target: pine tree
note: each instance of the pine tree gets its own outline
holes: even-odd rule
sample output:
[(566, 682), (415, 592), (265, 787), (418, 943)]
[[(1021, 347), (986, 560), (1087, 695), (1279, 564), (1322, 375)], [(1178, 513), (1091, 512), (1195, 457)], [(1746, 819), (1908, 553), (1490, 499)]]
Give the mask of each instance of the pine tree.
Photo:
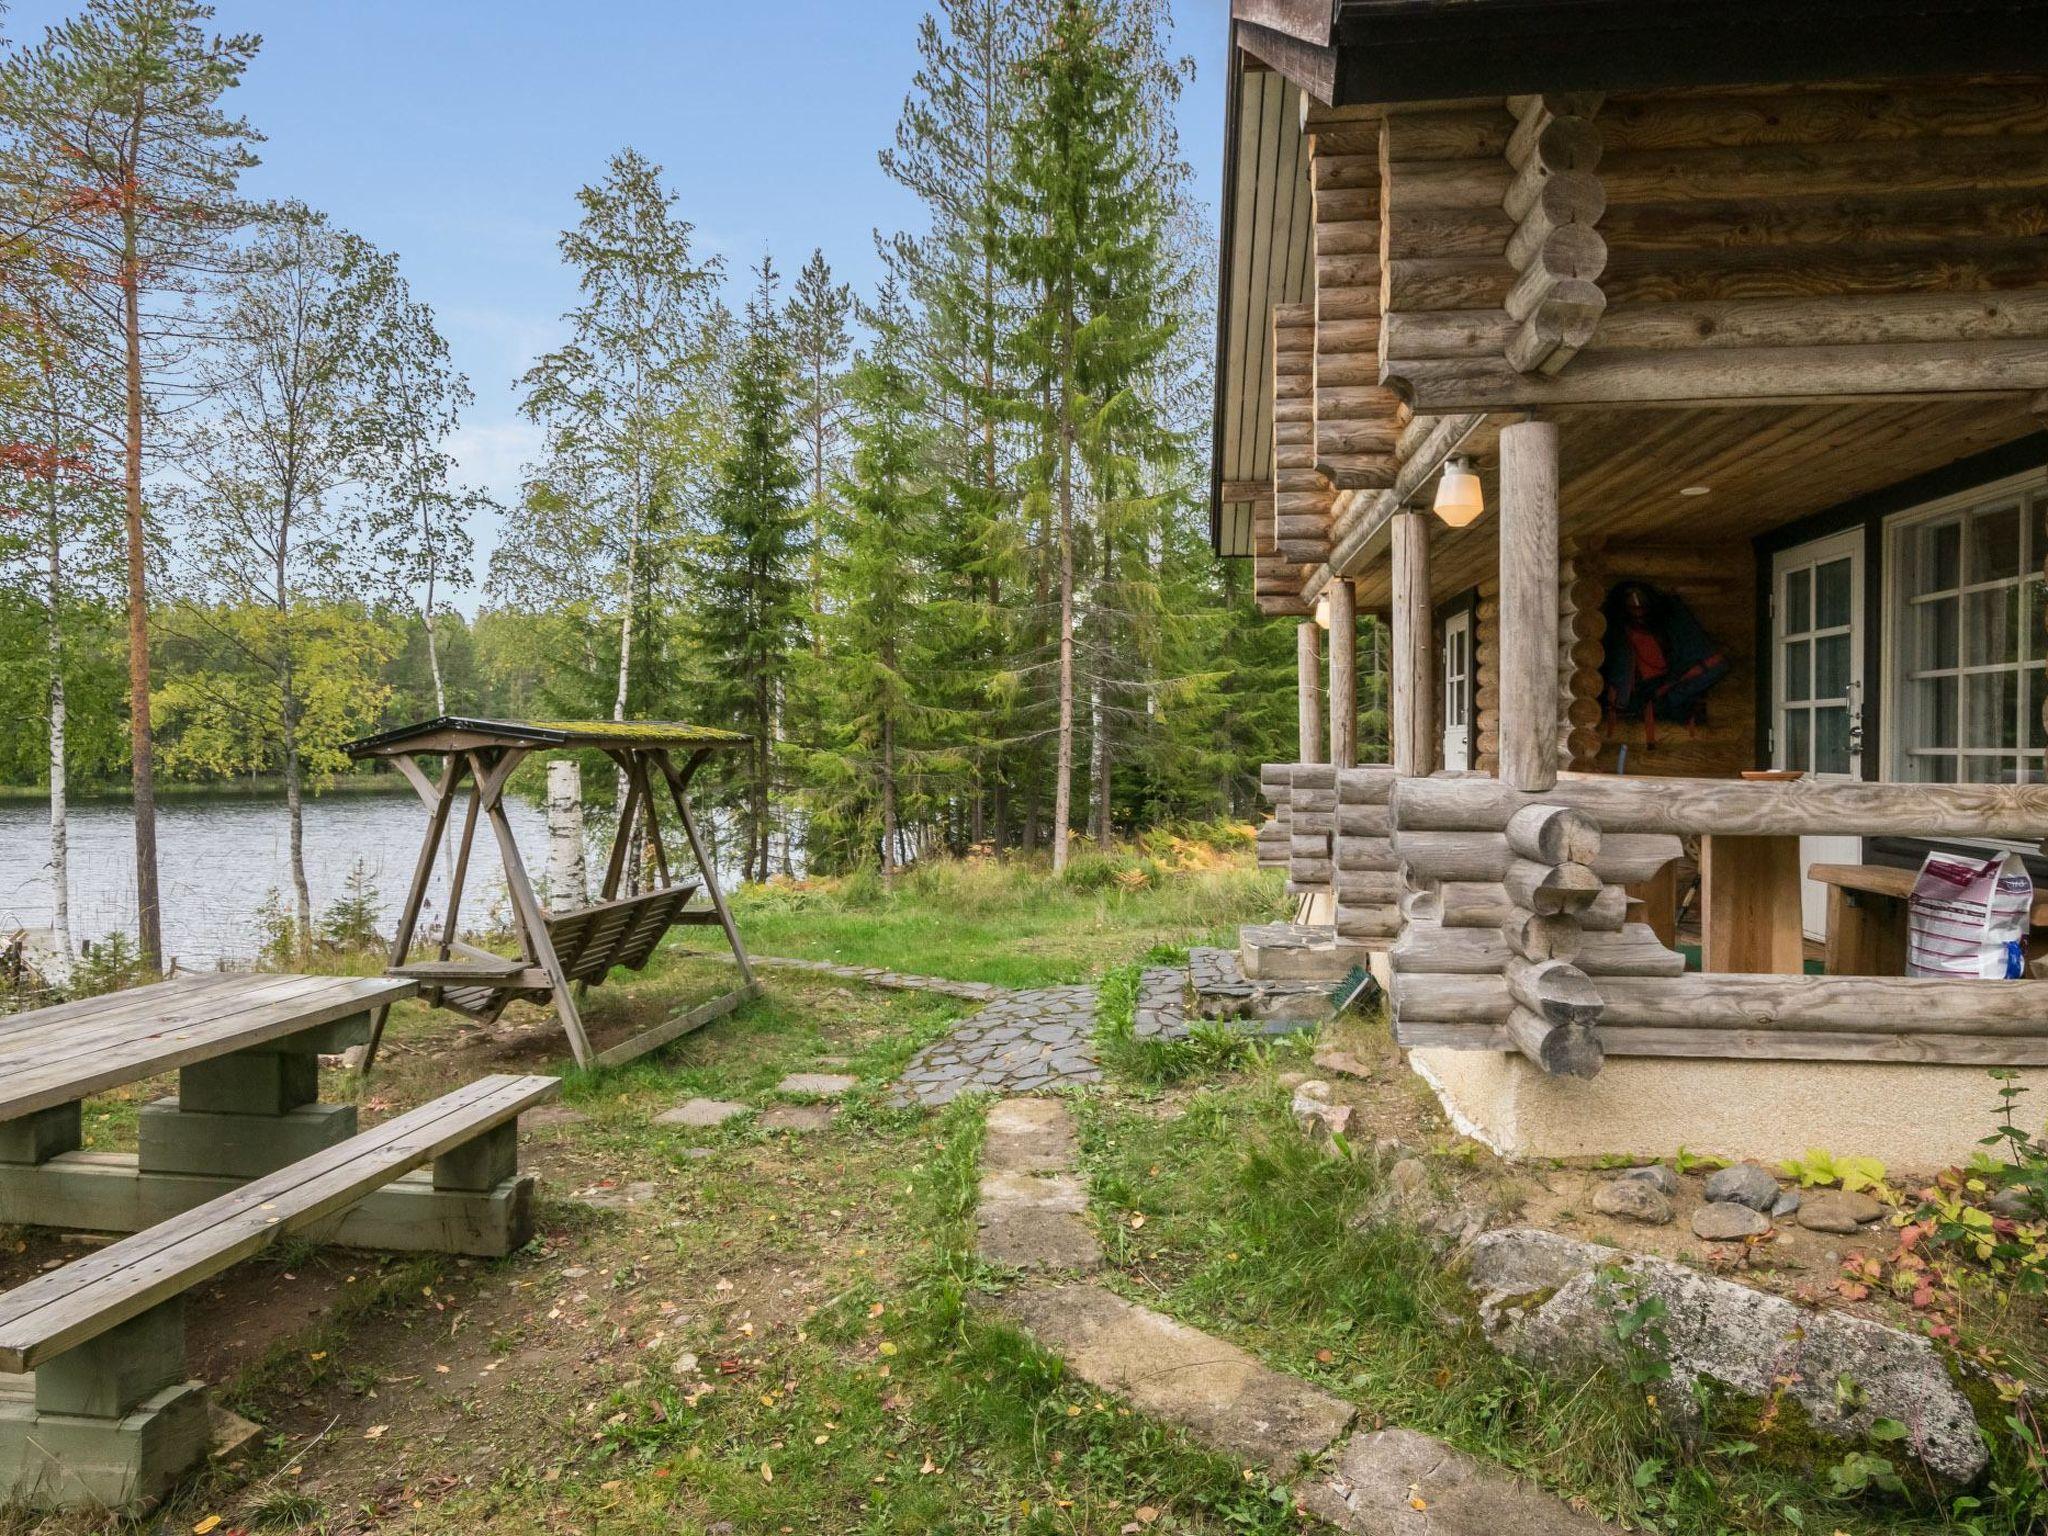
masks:
[(102, 363), (123, 381), (119, 417), (101, 428), (121, 449), (127, 571), (130, 742), (140, 963), (152, 972), (163, 965), (157, 860), (148, 569), (155, 516), (145, 497), (145, 473), (155, 445), (148, 431), (166, 394), (178, 388), (194, 345), (204, 338), (205, 310), (193, 303), (232, 260), (231, 238), (248, 216), (237, 190), (240, 174), (257, 163), (251, 147), (261, 135), (220, 108), (261, 45), (256, 35), (209, 36), (213, 8), (197, 0), (89, 0), (81, 14), (47, 30), (43, 41), (0, 61), (0, 186), (6, 198), (0, 244), (23, 237), (46, 250), (95, 317)]
[(1075, 762), (1077, 545), (1091, 530), (1082, 523), (1092, 496), (1094, 530), (1113, 554), (1121, 509), (1146, 500), (1139, 466), (1174, 451), (1173, 437), (1140, 385), (1172, 342), (1176, 322), (1165, 300), (1167, 204), (1152, 171), (1139, 73), (1094, 0), (1061, 0), (1044, 44), (1025, 66), (1032, 98), (1013, 129), (1014, 173), (1002, 196), (1010, 217), (1001, 246), (1009, 271), (1038, 296), (1027, 318), (1009, 338), (1010, 353), (1025, 383), (1012, 408), (1035, 434), (1037, 451), (1025, 462), (1029, 504), (1043, 510), (1051, 525), (1058, 588), (1056, 749), (1052, 827), (1054, 869), (1066, 866)]
[(933, 742), (942, 718), (928, 694), (945, 621), (929, 600), (941, 501), (930, 463), (930, 429), (914, 359), (910, 316), (895, 281), (886, 279), (873, 305), (862, 313), (872, 339), (854, 366), (849, 382), (851, 460), (832, 527), (822, 689), (831, 722), (830, 743), (812, 757), (816, 821), (835, 838), (846, 861), (864, 863), (877, 852), (885, 879), (899, 870), (908, 787), (946, 759)]
[(771, 811), (780, 709), (803, 638), (804, 574), (808, 550), (790, 382), (790, 354), (780, 314), (773, 261), (762, 258), (728, 381), (729, 444), (714, 474), (695, 588), (693, 629), (708, 704), (718, 721), (747, 733), (753, 746), (725, 786), (744, 838), (743, 877), (765, 880), (769, 872)]

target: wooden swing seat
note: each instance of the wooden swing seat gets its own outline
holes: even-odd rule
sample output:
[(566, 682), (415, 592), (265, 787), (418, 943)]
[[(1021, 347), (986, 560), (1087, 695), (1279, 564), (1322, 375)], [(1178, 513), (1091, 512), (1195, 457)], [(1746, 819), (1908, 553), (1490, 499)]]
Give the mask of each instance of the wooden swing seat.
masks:
[[(352, 758), (387, 758), (419, 794), (429, 813), (427, 830), (392, 950), (388, 974), (416, 981), (425, 1000), (489, 1024), (515, 999), (551, 1004), (562, 1023), (579, 1066), (627, 1061), (737, 1008), (760, 991), (686, 800), (687, 785), (710, 753), (746, 746), (742, 735), (670, 722), (511, 722), (442, 717), (350, 744)], [(603, 882), (603, 900), (559, 912), (547, 911), (532, 888), (503, 803), (506, 783), (520, 762), (538, 750), (597, 749), (617, 766), (625, 792)], [(602, 983), (615, 968), (642, 969), (672, 926), (719, 924), (740, 972), (742, 986), (601, 1052), (594, 1050), (582, 1026), (575, 998), (585, 987)], [(502, 957), (459, 941), (456, 920), (478, 822), (487, 822), (499, 849), (521, 958)], [(409, 960), (427, 886), (465, 780), (470, 786), (435, 959)], [(696, 869), (695, 878), (673, 878), (657, 812), (656, 783), (662, 784)], [(629, 897), (615, 894), (644, 857), (657, 888)], [(360, 1066), (368, 1072), (385, 1018), (379, 1010)], [(437, 785), (419, 764), (422, 756), (439, 756), (447, 764)], [(688, 904), (701, 889), (709, 904), (692, 909)], [(679, 767), (670, 754), (689, 753)]]

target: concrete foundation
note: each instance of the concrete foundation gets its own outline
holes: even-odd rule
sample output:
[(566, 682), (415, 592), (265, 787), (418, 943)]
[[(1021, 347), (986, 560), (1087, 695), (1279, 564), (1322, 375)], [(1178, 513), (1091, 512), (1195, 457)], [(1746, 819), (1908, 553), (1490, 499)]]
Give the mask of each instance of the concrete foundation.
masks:
[(1353, 967), (1369, 963), (1370, 951), (1365, 944), (1339, 938), (1333, 927), (1288, 923), (1246, 925), (1240, 929), (1239, 960), (1244, 977), (1253, 980), (1341, 981)]
[[(1682, 1145), (1691, 1153), (1774, 1162), (1819, 1146), (1835, 1153), (1874, 1156), (1896, 1171), (1927, 1172), (1966, 1161), (1992, 1127), (1998, 1087), (1982, 1067), (1897, 1063), (1711, 1060), (1612, 1056), (1592, 1081), (1551, 1077), (1519, 1054), (1427, 1048), (1410, 1051), (1410, 1063), (1430, 1084), (1456, 1127), (1504, 1156), (1576, 1158), (1618, 1154), (1668, 1158)], [(2048, 1107), (2048, 1070), (2031, 1069), (2020, 1080), (2035, 1091), (2025, 1101), (2028, 1129), (2035, 1131)]]

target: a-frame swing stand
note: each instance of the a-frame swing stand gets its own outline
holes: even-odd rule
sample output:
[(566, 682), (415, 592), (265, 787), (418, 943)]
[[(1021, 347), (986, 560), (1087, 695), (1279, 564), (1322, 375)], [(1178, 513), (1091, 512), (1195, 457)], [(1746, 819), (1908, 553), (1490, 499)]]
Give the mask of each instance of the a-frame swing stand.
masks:
[[(444, 717), (351, 744), (351, 757), (389, 759), (420, 796), (429, 812), (426, 832), (391, 950), (389, 973), (418, 980), (425, 1000), (488, 1024), (514, 999), (552, 1003), (579, 1066), (613, 1065), (634, 1059), (737, 1008), (760, 990), (688, 803), (687, 786), (711, 753), (745, 745), (744, 736), (662, 722), (498, 722)], [(535, 894), (503, 804), (504, 787), (520, 762), (537, 751), (596, 747), (617, 766), (627, 787), (598, 902), (561, 911), (545, 909)], [(576, 1002), (582, 988), (601, 983), (615, 967), (642, 968), (671, 926), (720, 924), (740, 972), (741, 986), (599, 1053), (591, 1047)], [(499, 848), (520, 956), (508, 959), (459, 941), (458, 921), (470, 855), (480, 820), (488, 822)], [(431, 959), (412, 959), (425, 894), (443, 849), (458, 800), (465, 802), (443, 918)], [(696, 868), (672, 867), (657, 805), (667, 799)], [(653, 856), (653, 889), (619, 896), (644, 847)], [(366, 1074), (374, 1059), (386, 1015), (379, 1009), (360, 1065)], [(437, 779), (420, 760), (441, 758)], [(689, 905), (701, 888), (709, 905)]]

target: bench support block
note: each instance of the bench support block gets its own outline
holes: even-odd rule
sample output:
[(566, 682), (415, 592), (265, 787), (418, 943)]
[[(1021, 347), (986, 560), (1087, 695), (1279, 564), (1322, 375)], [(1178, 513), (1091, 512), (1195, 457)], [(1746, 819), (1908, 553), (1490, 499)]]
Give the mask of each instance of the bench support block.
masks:
[(95, 1504), (117, 1509), (152, 1503), (209, 1451), (210, 1431), (204, 1384), (186, 1379), (182, 1296), (178, 1296), (46, 1362), (32, 1375), (32, 1394), (0, 1395), (0, 1501), (47, 1507)]
[[(247, 1179), (270, 1173), (348, 1139), (357, 1131), (357, 1110), (351, 1104), (307, 1103), (280, 1114), (198, 1112), (182, 1106), (179, 1098), (166, 1098), (144, 1107), (138, 1115), (138, 1154), (141, 1166), (151, 1173), (222, 1175)], [(272, 1057), (276, 1061), (290, 1061), (291, 1057)]]
[(82, 1145), (82, 1106), (78, 1101), (51, 1107), (18, 1119), (0, 1122), (0, 1164), (40, 1164), (59, 1154), (77, 1151)]
[[(483, 1191), (435, 1188), (433, 1173), (420, 1169), (370, 1194), (350, 1210), (306, 1230), (309, 1238), (342, 1246), (393, 1251), (437, 1251), (477, 1257), (504, 1257), (532, 1238), (534, 1177), (516, 1174)], [(0, 1165), (0, 1224), (59, 1225), (68, 1230), (128, 1233), (152, 1226), (238, 1187), (240, 1179), (139, 1170), (133, 1155), (74, 1151), (32, 1168)]]

